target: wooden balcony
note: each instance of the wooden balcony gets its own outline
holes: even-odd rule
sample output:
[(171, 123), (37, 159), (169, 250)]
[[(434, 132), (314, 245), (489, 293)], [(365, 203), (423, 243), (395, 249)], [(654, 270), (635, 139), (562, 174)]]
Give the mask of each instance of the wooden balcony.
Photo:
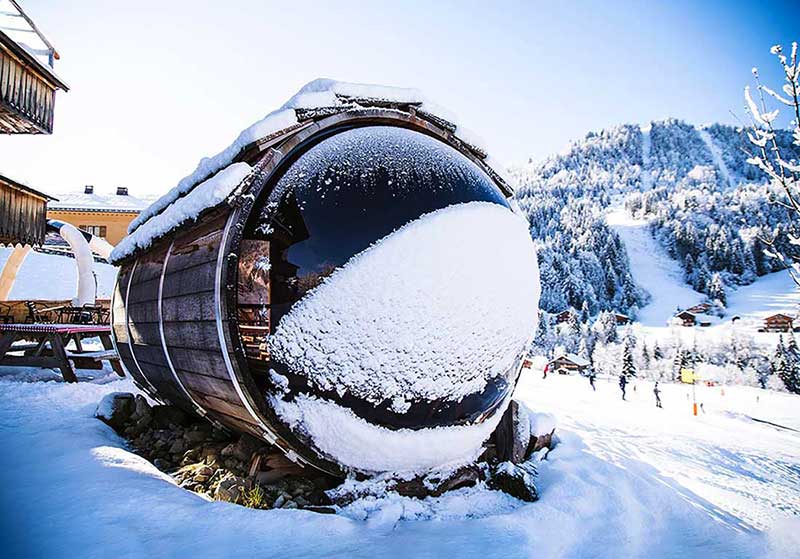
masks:
[(0, 134), (51, 134), (53, 129), (55, 94), (57, 89), (68, 90), (67, 86), (47, 67), (34, 56), (0, 31)]

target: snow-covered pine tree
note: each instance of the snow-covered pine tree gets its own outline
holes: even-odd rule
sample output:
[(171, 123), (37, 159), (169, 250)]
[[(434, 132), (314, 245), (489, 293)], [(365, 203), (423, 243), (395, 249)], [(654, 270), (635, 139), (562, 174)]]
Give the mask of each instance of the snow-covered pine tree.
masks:
[(646, 371), (650, 369), (651, 360), (651, 356), (646, 341), (643, 340), (641, 347), (641, 358), (642, 368)]
[(630, 338), (626, 338), (626, 340), (623, 344), (622, 363), (622, 374), (629, 378), (636, 377), (637, 371), (634, 361), (632, 347), (632, 343), (630, 342)]
[(707, 294), (712, 301), (718, 301), (723, 307), (727, 305), (727, 301), (726, 296), (724, 283), (719, 272), (713, 274), (707, 289)]
[(589, 322), (590, 317), (590, 313), (587, 301), (584, 300), (581, 307), (580, 316), (580, 321), (585, 324)]
[(652, 354), (654, 359), (659, 360), (664, 358), (663, 354), (659, 344), (657, 340), (654, 343), (653, 350)]
[(782, 375), (778, 370), (779, 377), (789, 391), (796, 394), (800, 394), (800, 352), (795, 338), (792, 333), (784, 352), (786, 357), (786, 365)]

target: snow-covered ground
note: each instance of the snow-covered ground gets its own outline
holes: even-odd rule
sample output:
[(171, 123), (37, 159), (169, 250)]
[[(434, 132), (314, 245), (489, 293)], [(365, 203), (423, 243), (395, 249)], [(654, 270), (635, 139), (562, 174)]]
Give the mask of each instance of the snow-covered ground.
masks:
[(109, 391), (135, 391), (130, 381), (106, 372), (92, 378), (87, 371), (78, 385), (60, 382), (56, 373), (0, 368), (0, 446), (3, 450), (4, 481), (0, 496), (0, 546), (5, 557), (259, 557), (438, 557), (456, 552), (459, 557), (792, 557), (797, 555), (800, 505), (800, 432), (753, 421), (750, 416), (798, 428), (797, 397), (745, 388), (726, 388), (726, 396), (700, 392), (707, 413), (692, 418), (684, 387), (664, 386), (664, 410), (655, 410), (648, 383), (629, 391), (631, 402), (621, 402), (615, 385), (600, 381), (594, 393), (583, 378), (525, 372), (515, 395), (533, 410), (556, 414), (561, 442), (540, 466), (540, 501), (528, 505), (481, 487), (456, 491), (437, 499), (418, 500), (393, 496), (358, 500), (335, 516), (295, 510), (262, 511), (204, 499), (175, 485), (170, 478), (126, 449), (123, 441), (93, 416), (97, 402)]
[[(677, 335), (690, 344), (694, 339), (717, 340), (730, 340), (734, 328), (739, 335), (745, 335), (759, 344), (773, 346), (777, 343), (778, 334), (757, 332), (762, 327), (764, 318), (776, 313), (795, 314), (800, 306), (800, 291), (786, 272), (777, 272), (760, 277), (750, 285), (728, 290), (726, 311), (724, 318), (709, 317), (712, 326), (688, 328), (668, 325), (678, 308), (685, 309), (704, 300), (704, 295), (695, 291), (684, 282), (682, 270), (679, 263), (670, 257), (650, 234), (647, 220), (633, 218), (620, 206), (615, 206), (606, 213), (607, 223), (620, 235), (629, 257), (634, 280), (651, 295), (648, 304), (638, 311), (636, 321), (640, 325), (639, 332), (649, 339), (664, 340)], [(734, 317), (739, 317), (734, 323)]]
[[(9, 300), (67, 300), (75, 297), (77, 290), (77, 272), (76, 261), (71, 257), (36, 252), (32, 250), (27, 256), (18, 272), (16, 281), (9, 296)], [(116, 278), (117, 268), (110, 265), (95, 262), (93, 267), (98, 283), (97, 298), (110, 298)], [(0, 271), (4, 266), (13, 249), (0, 246)]]

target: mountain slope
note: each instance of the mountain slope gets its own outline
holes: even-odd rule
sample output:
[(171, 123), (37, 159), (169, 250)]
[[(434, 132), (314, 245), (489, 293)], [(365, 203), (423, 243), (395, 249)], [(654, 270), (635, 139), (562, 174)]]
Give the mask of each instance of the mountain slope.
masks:
[[(778, 249), (786, 251), (784, 231), (793, 230), (785, 225), (791, 222), (783, 208), (767, 201), (770, 189), (758, 170), (747, 163), (747, 142), (741, 129), (717, 124), (699, 128), (673, 118), (643, 127), (628, 124), (589, 134), (566, 150), (539, 162), (510, 170), (518, 184), (517, 201), (530, 220), (532, 236), (540, 241), (543, 288), (542, 309), (554, 313), (569, 305), (579, 309), (582, 301), (589, 301), (589, 311), (613, 310), (633, 312), (647, 300), (633, 285), (629, 255), (593, 254), (610, 273), (587, 273), (588, 266), (575, 261), (592, 259), (591, 248), (586, 249), (586, 235), (601, 235), (605, 244), (620, 245), (618, 232), (597, 223), (605, 209), (626, 199), (625, 207), (631, 215), (649, 220), (650, 231), (663, 251), (678, 261), (686, 282), (696, 290), (713, 298), (724, 297), (725, 286), (750, 284), (756, 277), (781, 269), (780, 263), (769, 258), (760, 239), (779, 237)], [(790, 133), (779, 132), (778, 142), (792, 158), (800, 159), (800, 149), (792, 145)]]
[(623, 241), (631, 264), (631, 269), (635, 282), (650, 294), (650, 298), (637, 314), (637, 321), (646, 326), (659, 327), (664, 326), (669, 318), (675, 313), (677, 304), (685, 308), (701, 302), (703, 296), (685, 284), (682, 270), (678, 262), (669, 257), (650, 234), (648, 220), (631, 218), (621, 206), (610, 210), (606, 216), (607, 222)]

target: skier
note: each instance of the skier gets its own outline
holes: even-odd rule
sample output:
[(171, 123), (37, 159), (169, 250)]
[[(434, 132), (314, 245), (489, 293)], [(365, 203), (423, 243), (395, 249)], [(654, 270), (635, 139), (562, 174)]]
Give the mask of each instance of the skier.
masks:
[(590, 371), (589, 376), (589, 381), (593, 391), (596, 391), (595, 380), (596, 380), (596, 376), (594, 372), (595, 371)]
[(622, 394), (622, 400), (626, 400), (626, 393), (627, 377), (623, 374), (621, 374), (619, 378), (619, 384)]
[(654, 387), (654, 391), (656, 402), (656, 407), (659, 408), (663, 408), (660, 396), (661, 391), (658, 384), (657, 380)]

